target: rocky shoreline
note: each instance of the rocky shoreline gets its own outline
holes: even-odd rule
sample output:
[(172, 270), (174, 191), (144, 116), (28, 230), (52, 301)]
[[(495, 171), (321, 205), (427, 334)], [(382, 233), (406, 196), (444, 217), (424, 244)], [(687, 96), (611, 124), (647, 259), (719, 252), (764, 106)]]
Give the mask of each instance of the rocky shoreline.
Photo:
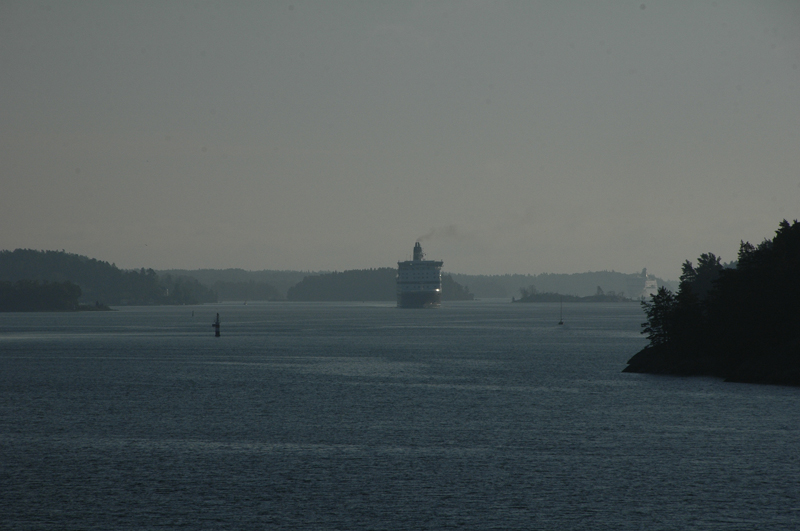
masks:
[(797, 347), (782, 349), (779, 353), (769, 354), (759, 353), (750, 358), (741, 359), (733, 363), (724, 363), (720, 360), (709, 356), (703, 356), (700, 352), (674, 349), (663, 345), (647, 346), (629, 359), (628, 366), (621, 372), (684, 376), (707, 376), (721, 378), (728, 382), (763, 384), (791, 386), (800, 386), (800, 360), (797, 355)]

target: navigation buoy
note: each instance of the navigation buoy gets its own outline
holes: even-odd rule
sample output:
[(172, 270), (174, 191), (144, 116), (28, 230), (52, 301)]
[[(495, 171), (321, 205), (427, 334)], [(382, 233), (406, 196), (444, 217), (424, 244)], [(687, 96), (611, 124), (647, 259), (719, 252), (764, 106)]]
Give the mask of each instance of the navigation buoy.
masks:
[(211, 324), (213, 325), (211, 326), (215, 328), (215, 337), (220, 337), (220, 323), (219, 312), (218, 314), (217, 312), (215, 322)]

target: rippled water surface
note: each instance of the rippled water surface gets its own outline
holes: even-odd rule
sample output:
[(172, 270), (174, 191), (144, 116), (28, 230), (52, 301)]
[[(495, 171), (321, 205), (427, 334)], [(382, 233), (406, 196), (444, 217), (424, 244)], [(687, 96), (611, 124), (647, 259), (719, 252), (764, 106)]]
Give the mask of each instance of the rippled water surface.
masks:
[[(620, 373), (628, 358), (645, 344), (639, 332), (643, 314), (637, 304), (569, 304), (564, 307), (565, 326), (558, 326), (558, 305), (482, 301), (448, 304), (438, 310), (398, 310), (390, 304), (327, 304), (275, 303), (157, 308), (124, 308), (112, 313), (0, 314), (0, 529), (447, 529), (800, 529), (800, 389), (734, 384), (704, 378), (685, 379)], [(222, 337), (215, 339), (211, 325), (216, 312), (221, 313)]]

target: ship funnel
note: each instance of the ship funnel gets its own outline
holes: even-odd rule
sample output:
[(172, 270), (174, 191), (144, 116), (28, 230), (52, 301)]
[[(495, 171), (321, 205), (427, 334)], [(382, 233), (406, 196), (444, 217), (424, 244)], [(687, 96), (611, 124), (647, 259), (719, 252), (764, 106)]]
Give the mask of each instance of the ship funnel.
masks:
[(416, 242), (414, 247), (413, 256), (413, 260), (415, 261), (419, 261), (423, 259), (424, 258), (424, 254), (422, 250), (420, 242)]

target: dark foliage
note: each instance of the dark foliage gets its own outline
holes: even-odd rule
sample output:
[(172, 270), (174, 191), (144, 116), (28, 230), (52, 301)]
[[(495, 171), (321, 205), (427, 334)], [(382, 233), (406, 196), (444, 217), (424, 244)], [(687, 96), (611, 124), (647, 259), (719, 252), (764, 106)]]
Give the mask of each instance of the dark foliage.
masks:
[(463, 300), (474, 300), (474, 296), (470, 291), (468, 286), (463, 286), (455, 281), (449, 273), (442, 276), (442, 299), (446, 301)]
[(152, 269), (120, 270), (113, 264), (62, 251), (40, 251), (24, 249), (19, 249), (12, 251), (0, 251), (0, 280), (14, 282), (21, 280), (56, 282), (69, 281), (81, 287), (80, 301), (92, 304), (98, 302), (110, 305), (192, 304), (216, 301), (216, 294), (193, 278), (165, 276), (162, 280)]
[(662, 372), (680, 374), (709, 374), (725, 377), (729, 380), (800, 385), (800, 222), (790, 224), (784, 219), (772, 240), (766, 240), (757, 246), (741, 242), (736, 268), (725, 268), (714, 254), (702, 254), (695, 269), (688, 260), (684, 265), (678, 295), (663, 289), (648, 302), (642, 303), (648, 320), (642, 325), (650, 343), (644, 350), (632, 358), (626, 372)]
[(183, 276), (174, 277), (170, 275), (166, 275), (158, 281), (160, 285), (164, 290), (164, 294), (160, 299), (156, 299), (158, 304), (197, 304), (205, 302), (216, 302), (218, 298), (216, 292), (202, 284), (195, 278)]
[(651, 301), (642, 301), (642, 306), (647, 316), (647, 321), (642, 324), (643, 329), (642, 333), (646, 333), (651, 345), (661, 345), (666, 344), (671, 336), (671, 318), (675, 311), (676, 299), (673, 293), (664, 287), (661, 287), (656, 294), (651, 296)]
[(54, 311), (76, 311), (79, 306), (78, 300), (81, 294), (80, 287), (70, 282), (42, 282), (31, 280), (19, 280), (15, 282), (0, 281), (0, 312)]
[(294, 301), (378, 301), (395, 299), (395, 286), (396, 270), (389, 268), (381, 268), (377, 269), (352, 270), (308, 276), (287, 291), (287, 300)]

